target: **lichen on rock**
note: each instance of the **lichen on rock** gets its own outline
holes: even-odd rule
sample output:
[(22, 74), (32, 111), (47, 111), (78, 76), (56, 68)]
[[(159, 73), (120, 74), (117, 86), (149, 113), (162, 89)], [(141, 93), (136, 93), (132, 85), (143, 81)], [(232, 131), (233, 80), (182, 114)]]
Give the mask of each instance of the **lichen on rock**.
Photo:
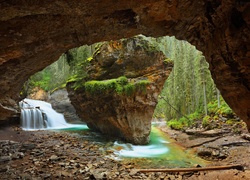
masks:
[(91, 65), (88, 69), (88, 78), (84, 80), (79, 80), (82, 84), (76, 89), (74, 88), (77, 81), (68, 83), (69, 96), (78, 114), (87, 124), (91, 129), (113, 136), (121, 138), (128, 142), (135, 144), (147, 144), (149, 141), (149, 136), (151, 128), (151, 120), (155, 107), (157, 103), (158, 95), (161, 91), (164, 83), (171, 71), (173, 65), (170, 61), (166, 63), (164, 54), (160, 51), (143, 36), (136, 36), (136, 37), (103, 43), (98, 49), (98, 53), (94, 53), (92, 60), (90, 62)]

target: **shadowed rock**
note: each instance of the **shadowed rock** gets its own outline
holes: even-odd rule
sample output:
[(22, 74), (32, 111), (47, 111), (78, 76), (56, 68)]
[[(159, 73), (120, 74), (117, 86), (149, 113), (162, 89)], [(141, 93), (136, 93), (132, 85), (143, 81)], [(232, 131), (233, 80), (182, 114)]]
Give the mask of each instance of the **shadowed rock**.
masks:
[(175, 0), (170, 1), (162, 0), (124, 1), (126, 0), (115, 1), (111, 0), (99, 1), (94, 0), (84, 1), (73, 0), (43, 1), (10, 0), (12, 1), (1, 1), (0, 6), (1, 15), (0, 18), (0, 97), (0, 120), (4, 120), (16, 113), (17, 106), (15, 101), (20, 99), (19, 94), (25, 81), (33, 74), (41, 70), (58, 59), (60, 55), (71, 48), (86, 44), (90, 44), (106, 40), (115, 40), (139, 34), (156, 37), (166, 35), (175, 36), (179, 39), (186, 40), (202, 51), (210, 65), (210, 69), (214, 80), (223, 97), (230, 106), (247, 124), (250, 130), (250, 63), (249, 42), (250, 32), (249, 28), (250, 22), (250, 2), (243, 0), (201, 0), (193, 1), (185, 0), (181, 1)]
[(75, 82), (71, 82), (68, 86), (69, 96), (73, 105), (76, 109), (78, 114), (87, 124), (90, 128), (115, 137), (120, 137), (134, 144), (147, 144), (149, 141), (149, 136), (151, 128), (151, 121), (154, 110), (157, 103), (158, 96), (162, 89), (164, 83), (171, 71), (173, 63), (164, 61), (167, 57), (160, 51), (159, 51), (142, 36), (138, 36), (130, 39), (108, 42), (104, 43), (97, 51), (94, 56), (91, 62), (91, 66), (88, 72), (89, 78), (87, 82), (82, 87), (78, 87), (74, 92), (74, 86)]

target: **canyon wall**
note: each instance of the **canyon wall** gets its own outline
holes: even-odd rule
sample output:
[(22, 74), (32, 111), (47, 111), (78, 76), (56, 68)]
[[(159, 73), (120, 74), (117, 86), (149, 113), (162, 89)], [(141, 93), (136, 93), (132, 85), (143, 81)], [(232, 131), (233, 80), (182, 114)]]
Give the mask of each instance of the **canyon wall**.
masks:
[(146, 0), (128, 1), (122, 0), (118, 1), (108, 0), (99, 1), (93, 0), (83, 1), (73, 0), (69, 1), (63, 0), (52, 1), (48, 0), (41, 1), (19, 0), (11, 0), (7, 1), (0, 1), (0, 105), (0, 119), (4, 120), (16, 114), (16, 101), (20, 100), (19, 94), (23, 84), (29, 76), (41, 70), (58, 59), (61, 54), (71, 48), (86, 44), (90, 44), (101, 41), (108, 40), (115, 40), (126, 37), (130, 37), (137, 34), (142, 34), (155, 37), (169, 35), (175, 35), (178, 39), (187, 40), (203, 52), (210, 65), (212, 76), (218, 88), (226, 101), (231, 107), (247, 124), (250, 130), (250, 55), (249, 49), (250, 23), (250, 3), (245, 0), (201, 0), (193, 1), (185, 0), (181, 1), (175, 0)]

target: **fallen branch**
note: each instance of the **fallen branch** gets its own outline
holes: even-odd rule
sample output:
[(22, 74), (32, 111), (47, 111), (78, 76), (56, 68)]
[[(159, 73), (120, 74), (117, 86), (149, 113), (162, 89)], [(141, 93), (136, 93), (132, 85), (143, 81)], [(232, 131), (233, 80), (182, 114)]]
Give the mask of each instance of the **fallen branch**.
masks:
[(188, 148), (192, 148), (200, 146), (205, 144), (208, 143), (215, 141), (223, 137), (220, 137), (222, 136), (218, 137), (205, 141), (201, 143), (190, 146), (186, 147)]
[(217, 166), (205, 167), (201, 168), (203, 167), (195, 168), (183, 168), (167, 169), (138, 169), (137, 172), (185, 172), (202, 171), (207, 171), (216, 170), (220, 170), (235, 169), (243, 171), (244, 169), (245, 168), (241, 165), (227, 165), (223, 166)]

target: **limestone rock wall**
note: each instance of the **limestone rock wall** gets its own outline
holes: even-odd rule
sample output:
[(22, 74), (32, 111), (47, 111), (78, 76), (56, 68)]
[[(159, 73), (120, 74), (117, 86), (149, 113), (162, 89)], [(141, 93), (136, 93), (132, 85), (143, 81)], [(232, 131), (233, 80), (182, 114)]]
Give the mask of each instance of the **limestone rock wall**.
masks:
[(86, 44), (90, 44), (105, 40), (116, 40), (125, 37), (130, 37), (137, 34), (143, 34), (149, 36), (175, 35), (179, 39), (187, 40), (203, 52), (210, 65), (210, 69), (214, 80), (226, 101), (231, 107), (247, 124), (250, 130), (250, 65), (249, 40), (250, 32), (249, 28), (250, 22), (250, 2), (243, 0), (198, 0), (194, 1), (186, 0), (181, 1), (175, 0), (170, 1), (164, 0), (146, 0), (128, 1), (122, 0), (118, 1), (108, 0), (98, 1), (94, 0), (84, 1), (73, 0), (69, 1), (64, 0), (52, 1), (47, 0), (41, 1), (15, 0), (0, 2), (0, 81), (0, 120), (6, 119), (15, 113), (15, 103), (19, 98), (19, 93), (23, 84), (29, 76), (42, 69), (51, 63), (57, 60), (62, 53), (71, 48)]
[[(87, 82), (96, 83), (91, 92), (86, 86), (75, 88), (73, 81), (67, 85), (71, 102), (76, 109), (77, 113), (86, 124), (92, 129), (115, 137), (119, 137), (133, 144), (147, 144), (149, 141), (149, 136), (151, 129), (151, 121), (157, 102), (158, 96), (162, 89), (165, 81), (171, 72), (173, 65), (171, 62), (163, 62), (166, 58), (164, 54), (153, 46), (142, 36), (138, 36), (129, 39), (107, 42), (100, 47), (94, 55), (91, 61), (91, 65), (88, 71), (89, 77)], [(119, 90), (114, 81), (120, 82)], [(129, 86), (131, 88), (126, 91), (121, 89)], [(99, 82), (109, 84), (101, 87)], [(125, 75), (126, 78), (120, 78)], [(99, 80), (94, 82), (90, 80)], [(84, 81), (80, 83), (84, 84)]]

